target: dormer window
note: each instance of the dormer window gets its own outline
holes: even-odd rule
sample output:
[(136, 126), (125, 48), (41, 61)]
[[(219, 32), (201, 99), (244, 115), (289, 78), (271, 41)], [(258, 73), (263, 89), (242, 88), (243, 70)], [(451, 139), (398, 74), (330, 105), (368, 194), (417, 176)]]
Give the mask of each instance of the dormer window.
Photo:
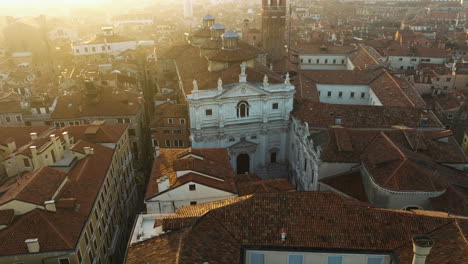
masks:
[(239, 118), (248, 117), (249, 115), (249, 105), (246, 101), (242, 101), (238, 103), (236, 109), (237, 107), (237, 117)]

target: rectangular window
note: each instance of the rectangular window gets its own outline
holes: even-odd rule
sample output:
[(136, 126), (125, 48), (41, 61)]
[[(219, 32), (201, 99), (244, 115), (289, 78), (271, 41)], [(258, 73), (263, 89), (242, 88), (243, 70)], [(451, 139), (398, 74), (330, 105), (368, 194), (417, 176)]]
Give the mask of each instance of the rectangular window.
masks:
[(400, 61), (401, 61), (404, 59), (402, 58), (397, 59)]
[(197, 203), (197, 201), (192, 201), (191, 200), (190, 205), (196, 205)]
[(345, 64), (345, 60), (344, 59), (340, 62), (343, 64)]
[(336, 64), (336, 59), (333, 59), (333, 64)]
[(277, 161), (277, 154), (276, 152), (272, 152), (271, 154), (270, 152), (270, 163), (276, 163)]
[(21, 122), (22, 120), (20, 116), (16, 116), (16, 118), (17, 122)]
[(86, 46), (84, 49), (85, 52), (88, 52), (88, 48)]
[(11, 118), (7, 116), (6, 118), (5, 116), (6, 122), (11, 122)]
[(153, 140), (153, 146), (156, 146), (154, 147), (159, 146), (159, 144), (158, 140), (154, 139)]
[(176, 134), (181, 134), (181, 130), (176, 129), (178, 130), (173, 130), (173, 133)]
[(96, 48), (94, 47), (92, 47), (92, 51), (95, 52), (96, 52)]
[(311, 63), (311, 59), (308, 59), (308, 63), (310, 64)]
[(273, 103), (272, 105), (272, 109), (278, 109), (279, 106), (278, 103)]
[(328, 264), (342, 264), (343, 258), (342, 256), (328, 256), (327, 263)]
[(25, 158), (23, 159), (25, 167), (30, 167), (30, 162), (28, 158)]
[(230, 143), (231, 142), (234, 142), (235, 140), (235, 138), (229, 138)]
[(79, 49), (77, 49), (74, 51), (78, 54), (80, 52)]
[(179, 147), (184, 147), (184, 143), (183, 140), (178, 140), (179, 144)]
[(176, 147), (179, 147), (178, 140), (174, 140), (174, 145), (172, 146)]
[(354, 92), (351, 92), (350, 95), (351, 98), (354, 98), (355, 94)]
[(191, 191), (195, 191), (196, 189), (196, 185), (194, 184), (190, 184), (189, 187), (190, 192)]
[(340, 99), (341, 98), (343, 94), (344, 93), (340, 91), (339, 94)]
[(328, 62), (328, 59), (325, 59), (325, 64), (329, 63)]
[(166, 147), (170, 147), (171, 145), (171, 141), (170, 140), (166, 140), (165, 145), (166, 143)]
[(185, 119), (181, 118), (180, 120), (180, 124), (185, 124)]
[(59, 264), (70, 264), (70, 262), (68, 258), (63, 258), (59, 259)]
[(373, 257), (369, 256), (367, 260), (367, 264), (384, 264), (384, 257)]
[(361, 98), (365, 98), (365, 93), (363, 91), (361, 94)]
[(302, 255), (288, 255), (288, 264), (303, 264), (304, 262), (304, 256)]
[(207, 116), (211, 116), (212, 114), (212, 109), (206, 109), (205, 112), (206, 117)]
[(250, 258), (250, 264), (264, 264), (265, 262), (265, 257), (263, 253), (251, 253)]
[(327, 96), (330, 97), (331, 97), (332, 93), (331, 91), (328, 91)]
[(446, 82), (450, 82), (451, 80), (451, 78), (446, 78)]
[(319, 58), (318, 60), (317, 58), (316, 63), (319, 64), (320, 62)]
[(173, 124), (173, 119), (172, 118), (168, 118), (167, 122), (168, 120), (168, 124)]

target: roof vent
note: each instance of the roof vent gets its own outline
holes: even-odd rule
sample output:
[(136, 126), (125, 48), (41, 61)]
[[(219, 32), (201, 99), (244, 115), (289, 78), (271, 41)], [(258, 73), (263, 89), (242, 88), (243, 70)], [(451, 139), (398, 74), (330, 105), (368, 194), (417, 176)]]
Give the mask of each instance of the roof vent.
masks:
[(34, 140), (38, 138), (37, 133), (33, 132), (31, 133), (30, 134), (31, 140)]
[(28, 252), (31, 253), (38, 253), (40, 251), (40, 247), (39, 243), (38, 238), (33, 238), (35, 239), (29, 239), (25, 240), (26, 246), (27, 244)]

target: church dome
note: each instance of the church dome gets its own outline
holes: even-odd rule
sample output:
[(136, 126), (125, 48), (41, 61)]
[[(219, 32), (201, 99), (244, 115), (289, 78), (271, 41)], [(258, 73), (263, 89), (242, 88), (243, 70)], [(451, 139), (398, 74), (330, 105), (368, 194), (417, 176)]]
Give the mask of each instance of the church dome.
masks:
[(203, 17), (203, 20), (214, 20), (215, 18), (214, 17), (210, 15), (207, 15)]
[(228, 31), (222, 35), (222, 38), (225, 39), (239, 38), (240, 37), (239, 34), (238, 34), (231, 30)]
[(213, 30), (224, 30), (225, 28), (225, 27), (218, 23), (214, 24), (213, 27), (212, 25), (210, 29)]

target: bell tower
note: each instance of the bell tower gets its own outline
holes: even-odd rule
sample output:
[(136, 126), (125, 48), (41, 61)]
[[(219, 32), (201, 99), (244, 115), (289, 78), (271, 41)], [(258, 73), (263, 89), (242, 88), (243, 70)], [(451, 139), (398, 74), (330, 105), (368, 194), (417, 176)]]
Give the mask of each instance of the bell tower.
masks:
[(268, 63), (273, 63), (281, 59), (284, 54), (286, 17), (286, 0), (262, 0), (262, 37), (263, 49), (268, 52)]

